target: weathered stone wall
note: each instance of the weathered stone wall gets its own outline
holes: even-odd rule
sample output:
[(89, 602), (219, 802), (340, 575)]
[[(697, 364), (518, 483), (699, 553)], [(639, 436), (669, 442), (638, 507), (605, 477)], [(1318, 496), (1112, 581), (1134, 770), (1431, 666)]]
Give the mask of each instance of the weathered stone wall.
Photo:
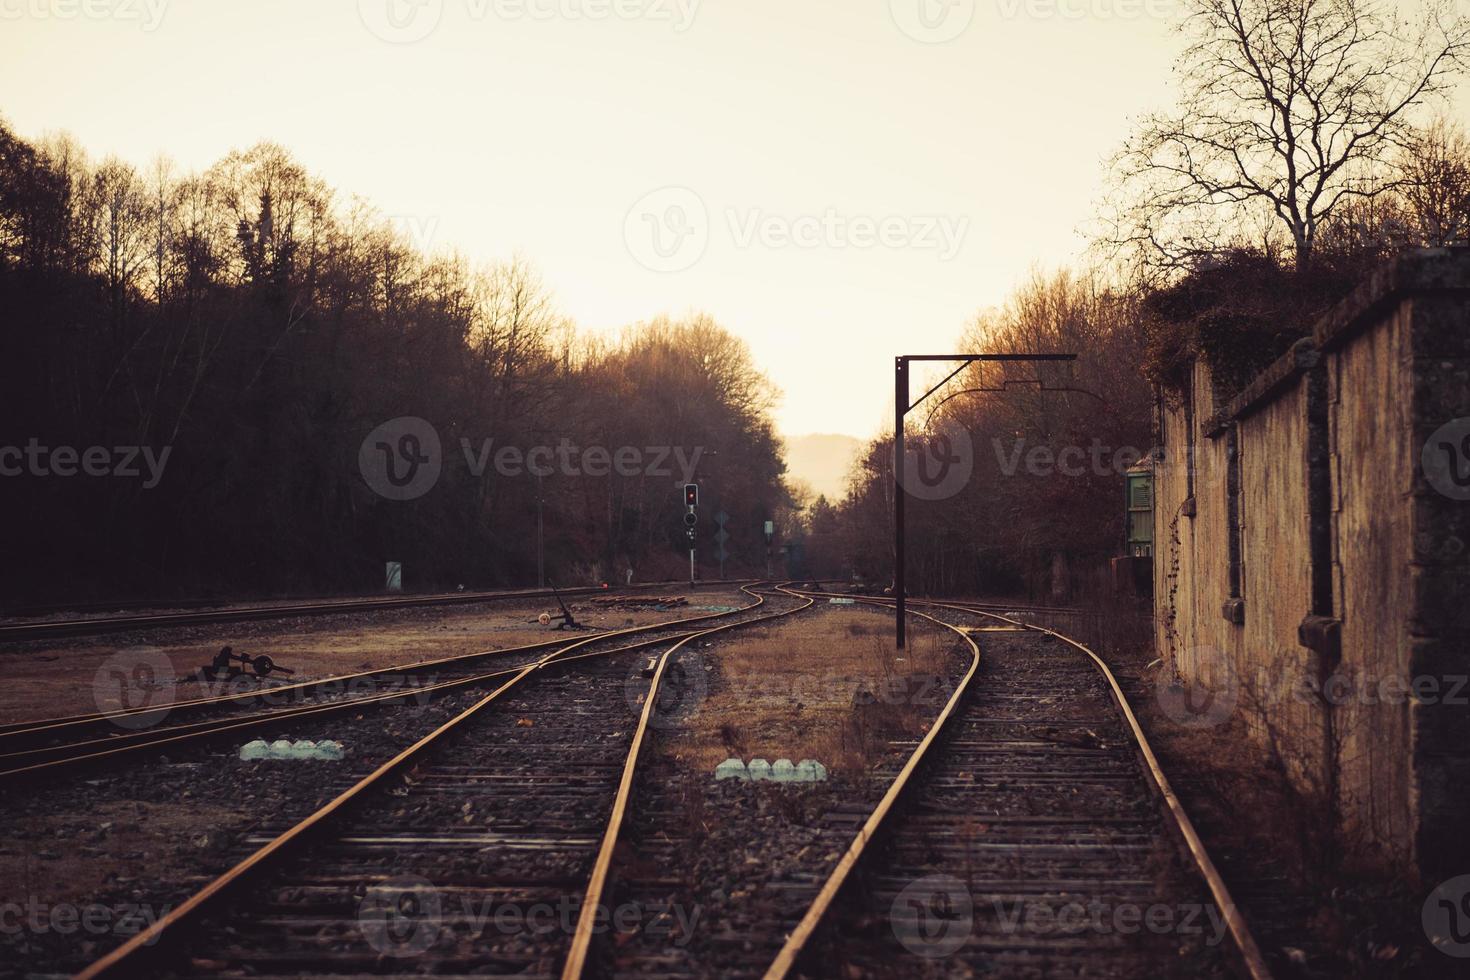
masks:
[[(1315, 332), (1228, 402), (1218, 397), (1207, 365), (1195, 364), (1188, 402), (1161, 406), (1155, 480), (1155, 618), (1158, 649), (1180, 677), (1232, 699), (1252, 738), (1278, 749), (1300, 787), (1335, 796), (1349, 840), (1361, 845), (1361, 854), (1411, 862), (1423, 872), (1470, 864), (1464, 821), (1470, 808), (1470, 693), (1459, 685), (1470, 669), (1470, 507), (1442, 473), (1431, 479), (1422, 455), (1431, 436), (1456, 419), (1467, 420), (1450, 445), (1432, 451), (1467, 454), (1457, 475), (1469, 480), (1470, 433), (1470, 249), (1412, 252), (1382, 269), (1318, 325)], [(1232, 556), (1239, 556), (1237, 588), (1232, 590)]]
[[(1221, 425), (1208, 365), (1198, 361), (1193, 368), (1192, 407), (1167, 407), (1161, 417), (1161, 459), (1156, 465), (1156, 583), (1157, 647), (1182, 678), (1233, 700), (1247, 726), (1260, 740), (1273, 742), (1305, 786), (1320, 777), (1326, 735), (1322, 712), (1300, 683), (1311, 664), (1298, 642), (1298, 626), (1311, 605), (1306, 486), (1306, 394), (1300, 379), (1292, 379), (1273, 401), (1237, 423), (1236, 450), (1239, 455), (1239, 596), (1232, 597), (1229, 562), (1231, 553), (1229, 441)], [(1242, 624), (1228, 620), (1223, 607), (1237, 597), (1245, 610)], [(1193, 480), (1189, 479), (1189, 454), (1193, 455)], [(1191, 433), (1188, 420), (1191, 415), (1199, 419)]]
[(1324, 711), (1304, 683), (1315, 670), (1308, 652), (1298, 643), (1298, 627), (1311, 605), (1311, 576), (1307, 487), (1307, 380), (1300, 375), (1274, 399), (1236, 423), (1240, 449), (1243, 624), (1230, 624), (1216, 609), (1216, 620), (1238, 638), (1236, 666), (1239, 672), (1239, 694), (1248, 724), (1259, 738), (1273, 742), (1302, 786), (1319, 790), (1327, 748)]
[(1406, 693), (1387, 686), (1408, 679), (1407, 615), (1410, 605), (1412, 533), (1410, 495), (1417, 461), (1408, 418), (1411, 405), (1412, 378), (1408, 358), (1413, 311), (1406, 302), (1327, 356), (1334, 524), (1332, 563), (1337, 617), (1343, 621), (1340, 681), (1333, 690), (1335, 723), (1341, 746), (1341, 799), (1349, 829), (1401, 851), (1410, 837), (1408, 707)]
[(1155, 468), (1155, 575), (1157, 647), (1186, 679), (1212, 686), (1227, 679), (1225, 672), (1234, 659), (1238, 639), (1220, 618), (1220, 604), (1228, 596), (1228, 565), (1218, 559), (1228, 552), (1228, 528), (1223, 498), (1227, 475), (1226, 448), (1200, 436), (1199, 420), (1213, 414), (1213, 386), (1208, 367), (1200, 362), (1194, 368), (1189, 403), (1165, 408), (1161, 414), (1160, 448)]

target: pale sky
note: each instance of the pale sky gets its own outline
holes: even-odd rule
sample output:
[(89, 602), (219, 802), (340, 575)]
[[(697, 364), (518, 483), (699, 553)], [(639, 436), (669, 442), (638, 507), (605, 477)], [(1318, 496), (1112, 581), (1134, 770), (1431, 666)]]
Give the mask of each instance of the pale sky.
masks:
[(1000, 304), (1033, 267), (1052, 269), (1076, 260), (1103, 185), (1103, 160), (1127, 134), (1130, 116), (1167, 104), (1169, 69), (1178, 43), (1168, 0), (0, 0), (0, 113), (25, 138), (65, 129), (98, 158), (112, 152), (141, 166), (160, 151), (192, 170), (264, 138), (280, 143), (342, 195), (361, 194), (429, 249), (455, 248), (475, 260), (524, 255), (538, 267), (563, 309), (585, 329), (606, 330), (663, 313), (703, 310), (750, 342), (757, 360), (786, 394), (777, 419), (783, 433), (874, 434), (891, 411), (892, 355), (947, 350), (976, 310)]

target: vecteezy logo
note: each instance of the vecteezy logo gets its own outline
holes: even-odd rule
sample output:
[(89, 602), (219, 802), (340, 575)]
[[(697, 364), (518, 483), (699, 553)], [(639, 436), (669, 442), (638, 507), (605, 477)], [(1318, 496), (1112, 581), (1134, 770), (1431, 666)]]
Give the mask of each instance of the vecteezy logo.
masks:
[(1421, 454), (1421, 462), (1426, 478), (1437, 491), (1452, 500), (1463, 501), (1470, 500), (1470, 418), (1458, 418), (1442, 426), (1426, 441)]
[(700, 260), (709, 244), (710, 226), (707, 209), (702, 199), (691, 189), (680, 187), (667, 187), (649, 193), (639, 200), (627, 214), (624, 227), (625, 242), (633, 258), (646, 268), (656, 272), (678, 272), (690, 268)]
[(912, 497), (931, 501), (947, 499), (960, 492), (968, 483), (973, 472), (974, 456), (970, 433), (963, 425), (946, 420), (924, 435), (905, 438), (904, 458), (898, 472), (901, 486)]
[(437, 484), (442, 468), (442, 449), (438, 433), (431, 424), (422, 418), (407, 416), (394, 419), (377, 427), (362, 442), (359, 453), (360, 472), (370, 488), (384, 498), (397, 501), (411, 500), (423, 496)]
[(442, 899), (432, 882), (418, 876), (404, 875), (388, 879), (370, 887), (359, 906), (358, 915), (359, 929), (370, 946), (381, 955), (398, 958), (416, 956), (428, 950), (437, 939), (442, 925)]
[(1443, 954), (1458, 958), (1470, 958), (1470, 875), (1462, 875), (1444, 882), (1430, 894), (1422, 909), (1422, 926), (1431, 944)]
[(382, 40), (392, 43), (412, 43), (423, 39), (435, 30), (443, 14), (443, 0), (358, 0), (359, 18), (369, 31)]
[(1198, 663), (1211, 663), (1223, 672), (1223, 676), (1213, 685), (1188, 684), (1177, 679), (1167, 667), (1160, 671), (1156, 684), (1156, 699), (1163, 713), (1178, 725), (1190, 729), (1214, 728), (1228, 721), (1234, 712), (1239, 699), (1239, 680), (1229, 660), (1222, 651), (1209, 647), (1198, 647), (1186, 652), (1183, 659)]
[(909, 884), (896, 897), (890, 909), (890, 925), (896, 938), (910, 953), (927, 958), (940, 958), (948, 956), (960, 949), (970, 937), (974, 925), (972, 899), (964, 884), (952, 876), (940, 874), (923, 877)]
[(890, 10), (894, 21), (903, 32), (913, 39), (922, 43), (935, 44), (951, 41), (966, 31), (974, 18), (976, 6), (975, 0), (890, 0)]
[(101, 713), (126, 712), (110, 718), (115, 725), (128, 729), (142, 729), (158, 723), (167, 715), (174, 691), (176, 676), (170, 658), (160, 650), (150, 647), (135, 647), (121, 650), (105, 659), (94, 676), (93, 685), (94, 702)]
[[(676, 652), (663, 671), (656, 699), (649, 716), (649, 726), (660, 731), (679, 727), (701, 707), (709, 691), (706, 666), (701, 656), (694, 652)], [(636, 663), (625, 680), (624, 692), (626, 702), (635, 714), (641, 715), (649, 683), (645, 675), (645, 662)]]

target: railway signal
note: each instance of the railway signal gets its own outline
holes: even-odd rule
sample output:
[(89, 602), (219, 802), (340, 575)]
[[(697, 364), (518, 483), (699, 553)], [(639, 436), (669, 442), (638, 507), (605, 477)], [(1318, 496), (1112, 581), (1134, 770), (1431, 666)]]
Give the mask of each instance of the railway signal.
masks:
[(696, 581), (696, 555), (695, 544), (696, 534), (695, 529), (698, 520), (696, 512), (699, 500), (699, 486), (695, 483), (684, 484), (684, 501), (687, 509), (683, 519), (686, 526), (686, 537), (689, 544), (690, 570), (690, 586), (694, 585)]

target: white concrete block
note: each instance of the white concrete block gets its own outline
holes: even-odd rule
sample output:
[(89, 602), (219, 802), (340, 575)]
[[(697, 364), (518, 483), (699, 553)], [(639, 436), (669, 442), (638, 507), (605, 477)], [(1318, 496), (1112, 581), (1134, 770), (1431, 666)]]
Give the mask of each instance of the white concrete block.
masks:
[(239, 759), (247, 761), (269, 758), (270, 753), (270, 745), (261, 739), (256, 739), (241, 747), (239, 751)]
[(717, 781), (728, 779), (736, 779), (744, 781), (750, 778), (745, 765), (743, 761), (737, 758), (730, 758), (719, 764), (715, 771), (715, 777)]
[(305, 760), (338, 761), (345, 757), (345, 746), (336, 740), (323, 740), (319, 742), (303, 739), (293, 742), (283, 739), (268, 744), (264, 740), (256, 739), (241, 747), (239, 754), (240, 759), (248, 761), (269, 760)]
[(800, 780), (804, 782), (815, 782), (824, 781), (827, 776), (827, 770), (825, 766), (815, 760), (809, 759), (804, 759), (797, 764), (796, 769)]
[(771, 763), (764, 759), (753, 759), (748, 765), (737, 758), (730, 758), (719, 764), (715, 771), (715, 780), (735, 779), (743, 781), (770, 781), (782, 783), (810, 783), (824, 781), (829, 771), (819, 762), (809, 759), (796, 763), (784, 758)]

